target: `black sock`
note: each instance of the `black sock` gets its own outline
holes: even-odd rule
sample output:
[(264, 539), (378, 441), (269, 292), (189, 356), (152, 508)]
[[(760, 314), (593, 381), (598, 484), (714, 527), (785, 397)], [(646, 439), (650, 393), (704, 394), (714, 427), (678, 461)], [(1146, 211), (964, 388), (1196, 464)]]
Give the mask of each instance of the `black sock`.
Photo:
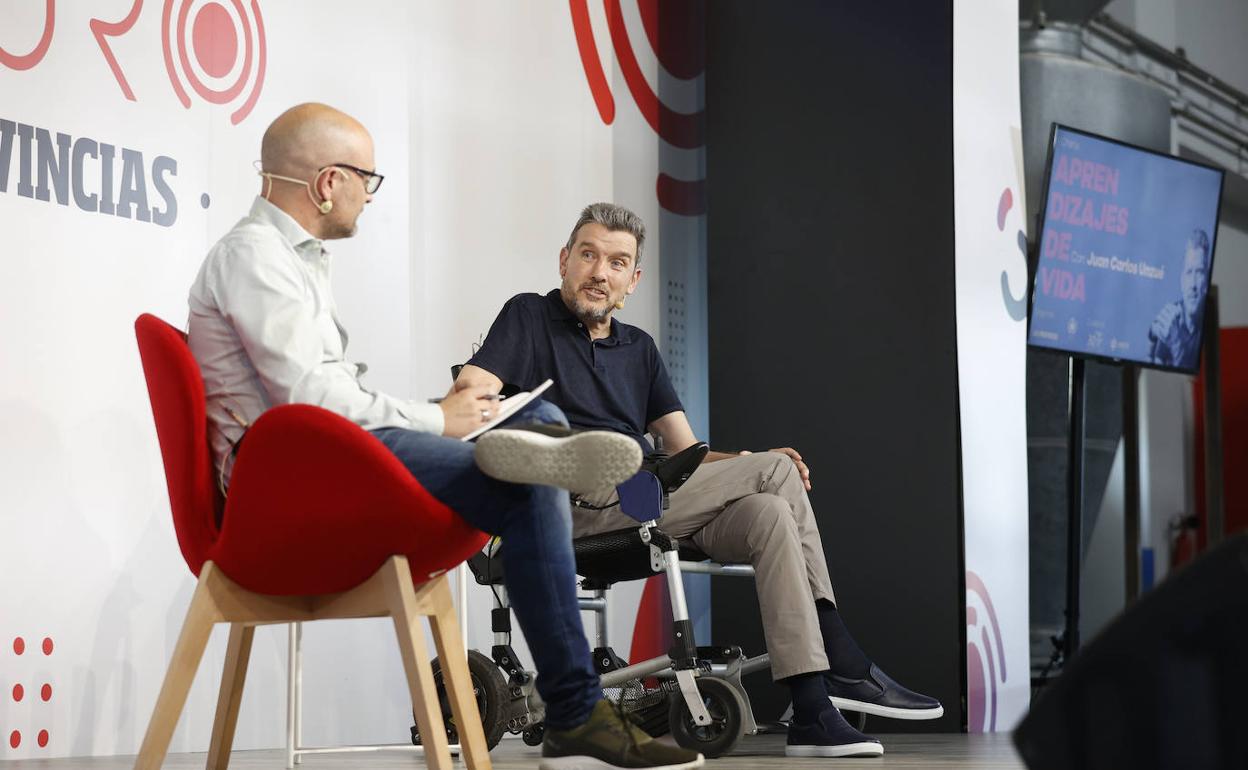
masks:
[(869, 673), (871, 662), (849, 633), (835, 605), (826, 599), (818, 599), (816, 603), (817, 614), (831, 673), (849, 678), (858, 679), (865, 678)]
[(794, 675), (783, 680), (790, 689), (794, 712), (793, 721), (803, 724), (813, 724), (824, 709), (831, 707), (823, 677), (824, 671)]

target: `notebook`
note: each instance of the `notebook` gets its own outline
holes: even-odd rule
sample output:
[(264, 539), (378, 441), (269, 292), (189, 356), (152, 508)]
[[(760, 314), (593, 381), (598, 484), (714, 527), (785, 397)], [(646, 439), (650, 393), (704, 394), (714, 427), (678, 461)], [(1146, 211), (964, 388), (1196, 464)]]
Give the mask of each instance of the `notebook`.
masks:
[(497, 414), (488, 422), (463, 437), (462, 441), (470, 441), (502, 423), (523, 406), (539, 396), (553, 384), (553, 380), (548, 379), (532, 390), (517, 393), (498, 402)]

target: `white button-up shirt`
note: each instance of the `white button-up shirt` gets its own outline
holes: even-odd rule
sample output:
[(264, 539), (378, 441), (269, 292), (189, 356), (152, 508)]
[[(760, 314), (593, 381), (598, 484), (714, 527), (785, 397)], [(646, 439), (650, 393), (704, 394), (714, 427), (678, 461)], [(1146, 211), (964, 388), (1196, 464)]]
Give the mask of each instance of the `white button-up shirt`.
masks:
[(330, 256), (319, 239), (313, 237), (285, 212), (258, 196), (249, 213), (209, 251), (189, 294), (189, 345), (204, 378), (212, 446), (219, 470), (227, 474), (232, 464), (230, 449), (250, 424), (271, 406), (290, 403), (310, 403), (332, 411), (366, 428), (397, 427), (440, 434), (445, 427), (439, 405), (400, 399), (365, 388), (359, 380), (367, 366), (344, 359), (348, 335), (337, 317), (330, 286)]

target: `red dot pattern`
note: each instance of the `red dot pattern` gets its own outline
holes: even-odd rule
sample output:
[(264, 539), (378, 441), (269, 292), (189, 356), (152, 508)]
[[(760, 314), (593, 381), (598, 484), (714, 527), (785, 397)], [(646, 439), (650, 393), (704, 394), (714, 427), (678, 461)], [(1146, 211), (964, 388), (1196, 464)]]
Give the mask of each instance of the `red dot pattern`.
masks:
[[(13, 639), (12, 646), (14, 654), (19, 656), (25, 653), (26, 643), (24, 637), (18, 636)], [(48, 729), (41, 729), (36, 736), (37, 745), (41, 748), (45, 748), (51, 739)], [(54, 650), (54, 643), (52, 637), (44, 637), (41, 644), (41, 650), (45, 656), (51, 656)], [(25, 689), (21, 683), (14, 683), (11, 693), (14, 701), (21, 702), (25, 696)], [(9, 735), (9, 744), (12, 749), (16, 749), (20, 747), (22, 740), (22, 733), (18, 730), (13, 730)], [(40, 697), (45, 702), (51, 701), (53, 691), (50, 683), (44, 683), (40, 689)]]

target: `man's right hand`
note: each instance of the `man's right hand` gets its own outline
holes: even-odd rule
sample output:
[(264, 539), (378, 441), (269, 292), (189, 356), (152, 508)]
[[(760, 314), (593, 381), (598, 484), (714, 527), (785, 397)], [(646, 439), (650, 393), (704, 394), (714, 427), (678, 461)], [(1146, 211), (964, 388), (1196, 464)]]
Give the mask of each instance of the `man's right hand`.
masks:
[(496, 388), (486, 385), (476, 385), (457, 390), (442, 400), (440, 404), (444, 417), (444, 436), (460, 438), (487, 423), (497, 415), (499, 404)]
[(1171, 343), (1171, 335), (1177, 331), (1176, 325), (1182, 313), (1182, 304), (1176, 302), (1165, 305), (1161, 310), (1151, 325), (1149, 335), (1151, 339), (1167, 344)]

